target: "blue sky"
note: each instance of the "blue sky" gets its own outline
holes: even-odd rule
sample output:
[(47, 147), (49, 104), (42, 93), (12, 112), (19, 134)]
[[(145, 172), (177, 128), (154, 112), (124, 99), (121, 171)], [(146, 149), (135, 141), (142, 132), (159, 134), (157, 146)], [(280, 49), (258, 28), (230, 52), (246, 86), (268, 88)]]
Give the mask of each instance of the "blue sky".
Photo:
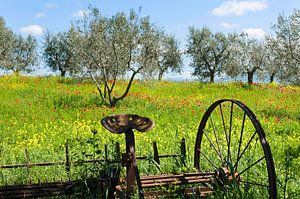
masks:
[(145, 16), (149, 15), (152, 22), (161, 27), (168, 33), (174, 34), (180, 41), (183, 48), (186, 41), (188, 27), (193, 26), (200, 28), (204, 26), (209, 27), (212, 31), (231, 32), (247, 32), (250, 36), (260, 38), (267, 34), (271, 34), (271, 24), (276, 22), (276, 19), (279, 13), (283, 13), (289, 16), (295, 8), (300, 8), (300, 0), (229, 0), (225, 1), (217, 0), (0, 0), (0, 15), (5, 19), (7, 26), (11, 28), (14, 32), (25, 35), (30, 33), (35, 35), (41, 40), (45, 31), (56, 32), (67, 30), (71, 22), (80, 18), (90, 5), (94, 6), (99, 8), (102, 14), (109, 16), (113, 15), (117, 12), (122, 11), (127, 12), (131, 9), (138, 11), (139, 7), (143, 8), (140, 15)]

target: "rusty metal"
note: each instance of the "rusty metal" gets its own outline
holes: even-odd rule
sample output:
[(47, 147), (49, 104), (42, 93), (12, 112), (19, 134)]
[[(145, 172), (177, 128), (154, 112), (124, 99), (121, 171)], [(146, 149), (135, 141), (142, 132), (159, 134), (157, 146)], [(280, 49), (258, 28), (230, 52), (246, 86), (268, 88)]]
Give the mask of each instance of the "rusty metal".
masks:
[[(211, 160), (202, 153), (201, 148), (202, 141), (205, 137), (209, 141), (211, 145), (217, 154), (217, 155), (221, 157), (218, 149), (219, 145), (216, 140), (217, 147), (213, 146), (211, 139), (208, 138), (205, 129), (210, 121), (213, 128), (215, 134), (215, 129), (214, 124), (211, 120), (212, 113), (216, 113), (220, 114), (222, 119), (223, 127), (221, 126), (219, 129), (223, 128), (226, 139), (228, 151), (227, 157), (228, 159), (223, 164), (226, 164), (229, 160), (229, 162), (233, 162), (233, 167), (237, 173), (237, 165), (250, 143), (255, 140), (252, 138), (257, 135), (261, 145), (264, 155), (264, 156), (255, 162), (250, 166), (246, 169), (250, 168), (262, 160), (265, 159), (268, 175), (268, 186), (269, 198), (277, 198), (276, 177), (274, 164), (270, 148), (268, 143), (266, 139), (265, 133), (260, 123), (257, 119), (255, 115), (246, 105), (241, 102), (236, 100), (226, 99), (222, 99), (212, 104), (205, 113), (200, 123), (196, 140), (195, 144), (194, 157), (194, 167), (201, 171), (200, 164), (200, 157), (201, 155), (210, 162)], [(232, 161), (231, 142), (231, 135), (234, 111), (234, 107), (242, 111), (243, 111), (242, 121), (239, 145), (237, 155), (237, 159), (235, 163)], [(251, 137), (243, 151), (240, 153), (241, 140), (243, 135), (245, 119), (247, 116), (255, 129), (254, 133)], [(221, 108), (226, 106), (226, 102), (230, 108), (230, 112), (229, 129), (226, 129), (225, 124), (227, 122), (224, 118), (224, 110)], [(245, 171), (240, 171), (237, 177), (238, 177)], [(217, 113), (217, 106), (221, 109)], [(219, 165), (220, 169), (224, 165)]]
[(102, 187), (103, 183), (107, 181), (107, 179), (97, 178), (89, 178), (84, 181), (80, 180), (69, 181), (65, 182), (47, 183), (41, 183), (25, 185), (14, 185), (2, 187), (0, 187), (0, 198), (5, 199), (13, 199), (30, 198), (45, 197), (65, 195), (72, 195), (78, 192), (79, 188), (85, 187), (88, 185), (90, 189), (95, 188), (99, 189), (99, 186)]
[(67, 143), (65, 147), (66, 159), (65, 167), (67, 174), (68, 178), (70, 178), (70, 165), (71, 167), (70, 163), (69, 150), (68, 145)]
[(170, 186), (181, 185), (197, 183), (211, 183), (215, 176), (215, 173), (208, 172), (206, 173), (191, 173), (175, 175), (161, 175), (147, 176), (141, 177), (141, 181), (143, 189), (144, 188), (150, 188), (160, 186)]
[(127, 153), (126, 168), (127, 186), (127, 193), (128, 195), (132, 195), (134, 192), (135, 181), (136, 175), (136, 167), (137, 169), (135, 154), (135, 143), (133, 131), (130, 129), (128, 129), (126, 133), (125, 131), (126, 147), (126, 155)]
[(153, 142), (153, 153), (154, 154), (153, 157), (154, 155), (153, 159), (157, 162), (155, 163), (160, 164), (159, 155), (158, 151), (157, 144), (156, 142)]
[[(192, 188), (184, 188), (183, 190), (179, 190), (180, 194), (189, 197), (198, 196), (202, 197), (201, 198), (213, 193), (214, 192), (212, 188), (208, 187), (194, 187)], [(154, 191), (145, 192), (145, 197), (148, 199), (158, 199), (163, 197), (172, 198), (176, 198), (177, 195), (178, 197), (178, 193), (173, 193), (169, 191), (165, 191), (161, 190), (157, 191), (158, 190)]]
[[(14, 168), (31, 167), (38, 167), (49, 166), (66, 165), (67, 163), (67, 161), (60, 161), (56, 162), (42, 162), (38, 163), (20, 164), (6, 165), (2, 165), (1, 164), (0, 169), (10, 169)], [(118, 163), (122, 161), (118, 160), (109, 160), (105, 161), (104, 159), (97, 159), (93, 160), (87, 160), (73, 161), (69, 161), (69, 164), (76, 165), (74, 166), (88, 163), (99, 163), (103, 162), (112, 163)], [(138, 158), (145, 159), (146, 159), (146, 157), (140, 157)]]
[[(269, 198), (276, 198), (277, 195), (274, 166), (269, 146), (265, 138), (265, 134), (259, 122), (251, 110), (242, 103), (236, 100), (228, 100), (219, 100), (209, 107), (202, 119), (199, 127), (195, 145), (194, 167), (198, 169), (199, 172), (190, 174), (174, 175), (166, 175), (144, 176), (139, 179), (136, 171), (136, 180), (141, 182), (138, 185), (140, 191), (143, 188), (151, 188), (163, 186), (178, 185), (184, 185), (196, 183), (212, 185), (219, 182), (223, 185), (234, 182), (236, 183), (240, 183), (244, 182), (241, 175), (248, 170), (265, 159), (267, 166), (269, 184), (268, 185)], [(263, 150), (264, 156), (252, 163), (246, 169), (238, 171), (238, 163), (246, 150), (252, 141), (253, 138), (257, 133)], [(108, 130), (112, 130), (115, 133), (126, 132), (136, 128), (132, 115), (118, 115), (107, 117), (107, 119), (101, 122)], [(238, 151), (236, 155), (236, 162), (234, 163), (233, 153), (231, 149), (233, 146), (233, 127), (234, 115), (236, 110), (236, 106), (243, 111), (241, 132), (238, 143)], [(255, 129), (255, 133), (253, 134), (243, 150), (242, 149), (242, 141), (246, 116), (250, 119)], [(204, 154), (201, 150), (201, 144), (204, 134), (212, 149), (221, 160), (221, 164), (215, 164), (213, 160), (210, 159), (209, 155)], [(133, 192), (132, 188), (134, 172), (131, 163), (127, 161), (127, 171), (133, 170), (131, 172), (127, 172), (127, 192), (131, 193)], [(222, 106), (223, 102), (229, 102), (230, 111), (229, 128), (226, 129), (225, 121)], [(213, 166), (210, 170), (212, 172), (206, 172), (200, 171), (199, 163), (200, 161), (200, 154)], [(217, 125), (220, 123), (215, 123), (212, 117), (212, 113), (216, 107), (220, 107), (220, 113), (222, 120), (223, 127), (220, 129)], [(224, 127), (225, 141), (227, 147), (224, 154), (222, 151), (223, 147), (220, 146), (220, 143), (224, 143), (219, 140), (217, 132)], [(181, 143), (181, 154), (180, 156), (183, 164), (185, 164), (186, 151), (185, 146), (185, 140), (183, 139)], [(144, 125), (143, 129), (152, 129), (152, 122), (144, 122), (149, 119), (138, 116), (135, 117), (144, 119), (139, 123)], [(204, 131), (208, 120), (213, 128), (213, 137), (209, 139), (209, 135)], [(159, 163), (159, 157), (156, 143), (153, 143), (154, 155), (155, 161)], [(209, 192), (198, 192), (199, 195), (204, 196), (212, 192), (212, 187), (200, 187), (200, 189), (207, 189)], [(134, 145), (134, 136), (132, 132), (132, 139), (126, 139), (126, 146), (130, 143)], [(257, 182), (246, 182), (258, 185), (263, 185)], [(134, 150), (126, 153), (131, 155)], [(235, 170), (230, 172), (229, 168)], [(131, 161), (136, 160), (135, 156)], [(184, 194), (189, 194), (186, 190)]]
[(185, 138), (182, 138), (180, 147), (181, 153), (181, 158), (180, 156), (181, 162), (184, 166), (186, 166), (186, 162), (185, 164), (186, 160), (186, 149)]
[(140, 198), (144, 198), (144, 194), (143, 191), (140, 177), (136, 161), (135, 150), (135, 140), (133, 130), (134, 129), (140, 132), (146, 132), (150, 130), (154, 127), (154, 122), (148, 118), (137, 115), (131, 114), (126, 114), (122, 115), (118, 115), (108, 116), (102, 119), (101, 124), (108, 130), (113, 133), (119, 134), (124, 133), (126, 142), (126, 155), (122, 158), (126, 165), (126, 178), (127, 176), (126, 182), (127, 190), (126, 190), (128, 198), (134, 194), (135, 182), (137, 183), (138, 189), (138, 194)]
[(117, 134), (121, 134), (134, 129), (140, 132), (146, 132), (150, 130), (154, 127), (154, 122), (148, 118), (133, 114), (125, 114), (121, 115), (116, 115), (108, 116), (104, 118), (101, 120), (101, 124), (108, 130), (113, 133)]

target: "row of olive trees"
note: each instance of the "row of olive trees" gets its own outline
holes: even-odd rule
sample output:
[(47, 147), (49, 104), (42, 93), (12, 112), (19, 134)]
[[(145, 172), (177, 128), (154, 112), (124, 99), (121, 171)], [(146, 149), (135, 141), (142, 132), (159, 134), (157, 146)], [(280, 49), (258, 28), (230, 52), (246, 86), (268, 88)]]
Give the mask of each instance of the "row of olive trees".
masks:
[(257, 70), (261, 70), (266, 63), (265, 44), (261, 41), (248, 38), (248, 36), (244, 34), (225, 34), (220, 32), (212, 33), (207, 27), (200, 29), (190, 28), (188, 38), (187, 53), (192, 59), (191, 66), (195, 69), (193, 74), (202, 78), (202, 79), (209, 78), (209, 82), (214, 82), (215, 76), (225, 73), (231, 77), (243, 76), (246, 75), (248, 79), (248, 83), (252, 83), (254, 74)]
[(192, 58), (191, 66), (195, 69), (193, 75), (198, 76), (203, 79), (209, 78), (209, 82), (214, 82), (215, 76), (224, 73), (231, 77), (246, 76), (249, 83), (253, 83), (254, 74), (262, 79), (270, 78), (270, 82), (273, 82), (275, 77), (280, 81), (284, 83), (288, 83), (296, 85), (300, 85), (300, 10), (295, 10), (293, 14), (287, 17), (283, 15), (279, 15), (276, 24), (272, 27), (275, 32), (275, 36), (267, 36), (261, 40), (250, 38), (245, 34), (236, 34), (212, 33), (208, 28), (196, 29), (193, 27), (189, 29), (187, 49), (187, 55)]
[(29, 70), (31, 65), (32, 66), (36, 64), (38, 58), (36, 48), (37, 50), (37, 42), (34, 37), (30, 35), (25, 38), (19, 35), (14, 34), (6, 25), (4, 19), (0, 16), (0, 68), (7, 70), (10, 70), (18, 74), (20, 71)]
[[(60, 71), (61, 76), (70, 75), (82, 75), (89, 76), (97, 86), (102, 101), (108, 105), (113, 106), (127, 95), (134, 80), (138, 74), (142, 75), (146, 78), (152, 78), (157, 75), (160, 81), (167, 70), (180, 72), (182, 68), (182, 54), (179, 49), (179, 42), (172, 36), (168, 35), (151, 23), (149, 17), (140, 17), (138, 13), (132, 11), (127, 15), (123, 13), (118, 13), (111, 17), (102, 16), (97, 8), (91, 7), (88, 14), (81, 20), (73, 22), (67, 31), (60, 33), (46, 33), (43, 43), (43, 60), (53, 71)], [(276, 23), (273, 27), (275, 34), (262, 40), (251, 39), (245, 34), (235, 34), (213, 33), (207, 28), (197, 29), (193, 27), (189, 28), (187, 48), (185, 54), (191, 58), (191, 65), (194, 69), (193, 75), (198, 76), (203, 80), (208, 79), (213, 83), (216, 75), (226, 74), (232, 77), (247, 76), (248, 83), (252, 83), (254, 75), (264, 78), (268, 76), (271, 82), (276, 78), (285, 83), (299, 85), (299, 70), (300, 15), (300, 10), (295, 10), (291, 16), (280, 15)], [(37, 57), (36, 50), (37, 42), (31, 35), (26, 38), (16, 35), (5, 26), (4, 20), (0, 17), (0, 67), (17, 72), (27, 69), (36, 63)], [(113, 91), (116, 85), (116, 81), (121, 78), (128, 78), (129, 82), (123, 93), (115, 95)]]
[[(102, 16), (96, 8), (90, 8), (90, 12), (83, 19), (73, 23), (67, 32), (52, 34), (48, 32), (45, 36), (43, 50), (43, 58), (47, 65), (55, 71), (59, 70), (62, 76), (68, 74), (89, 74), (99, 86), (104, 82), (105, 87), (102, 93), (104, 99), (111, 95), (116, 79), (127, 75), (131, 73), (130, 80), (134, 79), (138, 73), (151, 78), (157, 74), (159, 81), (168, 69), (178, 72), (182, 71), (182, 53), (180, 53), (178, 41), (172, 36), (166, 34), (151, 23), (148, 17), (141, 18), (133, 11), (127, 16), (123, 13), (119, 13), (110, 18)], [(231, 77), (247, 76), (248, 82), (252, 84), (254, 75), (264, 79), (269, 76), (271, 83), (275, 77), (281, 82), (299, 85), (300, 80), (300, 46), (300, 10), (296, 10), (289, 16), (279, 15), (277, 21), (272, 27), (275, 33), (273, 36), (268, 36), (262, 40), (251, 39), (245, 34), (235, 34), (213, 33), (207, 28), (197, 29), (192, 26), (189, 30), (186, 55), (191, 57), (191, 65), (194, 69), (193, 75), (197, 76), (204, 80), (208, 78), (213, 83), (216, 75), (225, 74)], [(15, 34), (5, 26), (4, 20), (0, 17), (0, 68), (18, 72), (22, 70), (27, 70), (37, 62), (37, 43), (35, 38), (31, 36), (25, 38)], [(110, 102), (119, 101), (111, 97)], [(108, 80), (113, 80), (114, 84), (110, 85)]]
[[(103, 102), (111, 106), (115, 106), (117, 102), (125, 97), (128, 93), (134, 79), (139, 74), (146, 76), (157, 74), (160, 81), (164, 73), (169, 69), (176, 71), (180, 71), (182, 66), (181, 54), (179, 50), (179, 45), (173, 36), (167, 35), (161, 30), (155, 26), (150, 22), (149, 17), (141, 17), (132, 10), (128, 16), (124, 13), (118, 13), (111, 17), (102, 16), (97, 8), (90, 8), (90, 12), (81, 20), (74, 22), (67, 32), (59, 33), (55, 34), (47, 33), (45, 37), (43, 57), (48, 66), (55, 71), (59, 70), (64, 77), (66, 73), (77, 75), (88, 75), (94, 82), (97, 86), (100, 96)], [(113, 92), (117, 80), (125, 77), (129, 77), (129, 81), (123, 93), (116, 96)]]

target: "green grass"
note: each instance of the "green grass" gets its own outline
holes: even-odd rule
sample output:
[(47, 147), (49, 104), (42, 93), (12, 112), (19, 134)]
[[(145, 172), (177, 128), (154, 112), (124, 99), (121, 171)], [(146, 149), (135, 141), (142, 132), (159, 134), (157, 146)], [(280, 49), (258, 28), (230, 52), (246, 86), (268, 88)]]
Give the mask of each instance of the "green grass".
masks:
[[(299, 185), (300, 147), (300, 88), (296, 87), (265, 84), (258, 84), (250, 85), (242, 83), (207, 84), (195, 82), (145, 82), (135, 81), (129, 94), (117, 107), (109, 108), (101, 105), (95, 85), (87, 81), (81, 81), (51, 77), (1, 76), (0, 81), (0, 165), (25, 163), (24, 150), (28, 148), (30, 162), (59, 161), (65, 159), (64, 148), (67, 141), (73, 154), (83, 152), (92, 153), (93, 149), (85, 142), (94, 136), (90, 130), (95, 129), (99, 132), (95, 137), (99, 143), (99, 148), (102, 152), (98, 157), (103, 157), (104, 145), (117, 141), (121, 143), (121, 150), (125, 148), (124, 135), (114, 135), (103, 129), (99, 122), (104, 116), (112, 114), (131, 113), (149, 117), (155, 121), (156, 126), (152, 131), (142, 134), (136, 133), (137, 155), (152, 155), (152, 142), (157, 141), (159, 153), (180, 153), (179, 147), (181, 138), (186, 137), (188, 157), (188, 169), (192, 169), (193, 149), (199, 123), (205, 111), (214, 101), (224, 98), (232, 98), (242, 101), (253, 110), (265, 130), (273, 155), (278, 178), (279, 195), (283, 197), (284, 183), (287, 173), (290, 178), (286, 184), (287, 189), (286, 193), (292, 198), (298, 196), (292, 195), (300, 192)], [(66, 177), (64, 168), (55, 171), (50, 167), (44, 172), (41, 167), (27, 173), (26, 169), (3, 170), (0, 177), (0, 183), (10, 183), (26, 181), (28, 177), (37, 180), (37, 178), (53, 178), (57, 176)], [(176, 160), (167, 160), (161, 166), (163, 171), (173, 171)], [(157, 172), (156, 168), (145, 163), (140, 166), (143, 174)], [(120, 81), (117, 85), (115, 94), (121, 93), (125, 89), (126, 81)], [(180, 168), (175, 172), (182, 172), (187, 168)]]

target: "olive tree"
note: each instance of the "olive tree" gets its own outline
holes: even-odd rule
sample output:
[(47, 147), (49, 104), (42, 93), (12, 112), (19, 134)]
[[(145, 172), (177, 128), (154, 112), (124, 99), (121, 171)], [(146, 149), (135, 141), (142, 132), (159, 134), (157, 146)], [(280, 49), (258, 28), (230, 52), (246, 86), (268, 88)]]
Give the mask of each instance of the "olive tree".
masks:
[(187, 53), (192, 59), (191, 65), (194, 69), (193, 75), (198, 76), (201, 78), (209, 78), (209, 82), (214, 82), (215, 75), (220, 74), (222, 70), (222, 66), (227, 59), (230, 53), (228, 50), (229, 43), (228, 41), (228, 37), (224, 34), (220, 32), (212, 33), (208, 28), (196, 29), (193, 27), (189, 29), (188, 42), (187, 49)]
[(253, 83), (253, 79), (257, 71), (262, 72), (267, 63), (267, 53), (265, 49), (266, 43), (263, 41), (251, 38), (249, 38), (247, 34), (241, 34), (235, 38), (231, 44), (230, 51), (232, 52), (225, 65), (224, 70), (229, 76), (234, 77), (238, 75), (242, 75), (242, 76), (246, 75), (248, 83)]
[(158, 74), (158, 81), (162, 80), (163, 74), (169, 70), (169, 69), (173, 72), (181, 72), (182, 68), (182, 61), (181, 54), (178, 41), (176, 40), (174, 36), (166, 35), (163, 33), (161, 33), (159, 41), (158, 52), (158, 60), (157, 64)]
[(285, 67), (286, 63), (284, 60), (285, 60), (285, 52), (284, 47), (276, 42), (276, 39), (270, 36), (269, 35), (266, 39), (266, 45), (265, 52), (267, 55), (267, 62), (264, 68), (264, 74), (269, 78), (269, 82), (271, 83), (274, 82), (275, 77), (278, 79), (280, 79), (284, 74), (282, 69)]
[(0, 68), (6, 68), (10, 63), (10, 58), (13, 52), (14, 36), (12, 31), (6, 27), (6, 25), (4, 20), (1, 16), (0, 18)]
[(47, 32), (44, 39), (43, 50), (43, 58), (46, 64), (54, 71), (55, 71), (59, 70), (62, 77), (65, 77), (67, 71), (72, 73), (75, 68), (75, 64), (76, 65), (72, 49), (72, 44), (70, 40), (69, 33), (65, 32), (54, 34)]
[[(84, 73), (88, 73), (96, 85), (100, 96), (103, 102), (111, 106), (115, 106), (118, 101), (126, 97), (137, 74), (141, 73), (149, 65), (154, 65), (157, 61), (157, 56), (156, 51), (157, 41), (155, 35), (157, 35), (157, 29), (154, 25), (150, 23), (149, 17), (140, 17), (132, 10), (128, 16), (124, 13), (118, 13), (110, 18), (102, 16), (97, 8), (90, 8), (90, 12), (81, 20), (76, 22), (70, 31), (71, 38), (73, 45), (73, 49), (77, 57), (80, 57), (77, 63), (78, 70)], [(116, 81), (124, 76), (128, 76), (129, 80), (125, 90), (117, 96), (113, 92), (116, 85)]]
[(10, 62), (8, 66), (11, 70), (17, 73), (21, 71), (30, 71), (32, 66), (33, 66), (37, 63), (38, 57), (36, 50), (37, 48), (37, 42), (35, 38), (30, 35), (25, 38), (21, 37), (23, 36), (18, 36), (15, 38), (13, 52)]
[(275, 44), (273, 45), (275, 50), (281, 53), (276, 55), (278, 59), (281, 59), (282, 65), (282, 72), (279, 78), (282, 82), (291, 83), (296, 85), (300, 85), (300, 45), (299, 47), (300, 39), (300, 9), (294, 11), (291, 15), (287, 17), (282, 14), (278, 16), (276, 24), (273, 25), (273, 30), (275, 31), (275, 35), (272, 41)]
[(37, 61), (37, 51), (36, 53), (37, 46), (37, 42), (35, 38), (31, 35), (30, 35), (25, 38), (19, 35), (15, 35), (10, 29), (6, 27), (4, 19), (0, 17), (0, 67), (4, 69), (12, 71), (18, 73), (25, 70), (30, 70), (30, 67), (34, 65)]

